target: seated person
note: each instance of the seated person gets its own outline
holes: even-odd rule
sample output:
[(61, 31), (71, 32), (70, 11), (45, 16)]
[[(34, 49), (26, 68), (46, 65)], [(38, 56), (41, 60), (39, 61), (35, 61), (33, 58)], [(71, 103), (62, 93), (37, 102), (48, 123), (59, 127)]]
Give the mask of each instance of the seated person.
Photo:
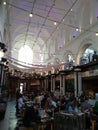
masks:
[(41, 120), (40, 119), (40, 118), (38, 110), (38, 108), (39, 110), (38, 105), (35, 104), (35, 105), (31, 107), (27, 107), (24, 114), (23, 120), (23, 124), (27, 127), (29, 127), (31, 123), (31, 122), (35, 122), (35, 123)]
[(54, 114), (56, 110), (56, 108), (52, 105), (49, 110), (46, 110), (46, 112), (50, 117), (54, 117)]
[(73, 112), (77, 113), (78, 112), (78, 108), (77, 101), (75, 100), (73, 100), (69, 106), (68, 108), (68, 112)]

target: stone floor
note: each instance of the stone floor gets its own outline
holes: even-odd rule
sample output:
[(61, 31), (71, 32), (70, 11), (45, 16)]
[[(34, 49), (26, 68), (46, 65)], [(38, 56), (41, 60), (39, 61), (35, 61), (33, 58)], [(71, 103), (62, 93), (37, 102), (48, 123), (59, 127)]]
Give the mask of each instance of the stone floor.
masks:
[(17, 122), (16, 112), (15, 105), (15, 100), (9, 100), (7, 104), (7, 107), (4, 119), (0, 121), (0, 130), (15, 130)]
[(32, 128), (26, 128), (22, 125), (19, 125), (20, 120), (19, 122), (20, 119), (21, 121), (21, 118), (17, 116), (16, 115), (16, 110), (15, 106), (16, 106), (15, 100), (9, 100), (7, 104), (7, 106), (5, 116), (3, 120), (0, 120), (0, 130), (32, 130)]

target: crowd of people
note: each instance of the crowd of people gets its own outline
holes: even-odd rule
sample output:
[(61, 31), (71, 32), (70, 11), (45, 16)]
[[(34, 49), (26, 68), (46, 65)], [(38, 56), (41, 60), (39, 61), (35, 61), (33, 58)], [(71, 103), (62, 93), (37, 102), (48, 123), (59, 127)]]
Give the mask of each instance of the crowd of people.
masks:
[(34, 92), (26, 93), (28, 92), (20, 93), (19, 90), (16, 93), (16, 112), (17, 114), (21, 112), (25, 105), (28, 101), (32, 102), (32, 103), (31, 107), (27, 107), (24, 114), (23, 121), (26, 126), (30, 125), (30, 122), (33, 121), (35, 122), (40, 121), (41, 118), (39, 114), (39, 109), (43, 109), (50, 117), (53, 117), (56, 112), (60, 112), (62, 111), (66, 112), (77, 113), (81, 112), (85, 114), (86, 128), (86, 129), (90, 129), (91, 125), (91, 113), (95, 111), (96, 114), (98, 114), (98, 101), (95, 106), (96, 107), (92, 107), (92, 106), (89, 102), (89, 97), (85, 96), (85, 94), (81, 94), (81, 96), (77, 97), (72, 93), (68, 93), (68, 92), (64, 95), (62, 95), (58, 97), (52, 92), (39, 92), (35, 94)]

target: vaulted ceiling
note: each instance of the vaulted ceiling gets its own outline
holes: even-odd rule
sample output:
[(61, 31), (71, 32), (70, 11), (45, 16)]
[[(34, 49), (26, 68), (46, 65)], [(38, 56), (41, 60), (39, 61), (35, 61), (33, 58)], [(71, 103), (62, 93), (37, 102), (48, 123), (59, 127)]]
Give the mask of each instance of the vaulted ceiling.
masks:
[[(18, 59), (18, 54), (19, 50), (22, 46), (27, 45), (32, 49), (34, 55), (34, 59), (39, 58), (37, 57), (41, 54), (43, 58), (42, 65), (47, 65), (46, 60), (50, 58), (50, 55), (55, 53), (56, 54), (59, 49), (64, 47), (66, 48), (68, 44), (67, 44), (70, 39), (70, 42), (73, 38), (78, 37), (82, 33), (86, 31), (94, 32), (98, 32), (98, 28), (93, 28), (93, 30), (89, 29), (96, 24), (98, 24), (98, 18), (97, 20), (98, 12), (98, 0), (7, 0), (9, 19), (10, 40), (10, 42), (9, 53), (12, 59), (17, 61)], [(36, 59), (35, 61), (31, 62), (36, 65), (37, 64), (38, 64)], [(33, 17), (29, 17), (30, 13), (32, 13)]]

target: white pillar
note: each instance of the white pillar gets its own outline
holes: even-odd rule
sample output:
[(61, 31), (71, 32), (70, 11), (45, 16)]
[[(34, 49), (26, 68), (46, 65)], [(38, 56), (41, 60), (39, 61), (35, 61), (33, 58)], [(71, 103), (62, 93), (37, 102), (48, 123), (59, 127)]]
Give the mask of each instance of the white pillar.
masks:
[(64, 80), (64, 74), (62, 72), (60, 75), (60, 94), (63, 95), (64, 93), (65, 83), (64, 85), (65, 80), (64, 82), (65, 78)]
[(55, 75), (51, 75), (51, 92), (54, 92), (55, 90)]
[(74, 74), (74, 84), (75, 88), (74, 86), (74, 92), (75, 96), (77, 96), (82, 93), (82, 82), (81, 69), (78, 68), (73, 71), (75, 71)]

